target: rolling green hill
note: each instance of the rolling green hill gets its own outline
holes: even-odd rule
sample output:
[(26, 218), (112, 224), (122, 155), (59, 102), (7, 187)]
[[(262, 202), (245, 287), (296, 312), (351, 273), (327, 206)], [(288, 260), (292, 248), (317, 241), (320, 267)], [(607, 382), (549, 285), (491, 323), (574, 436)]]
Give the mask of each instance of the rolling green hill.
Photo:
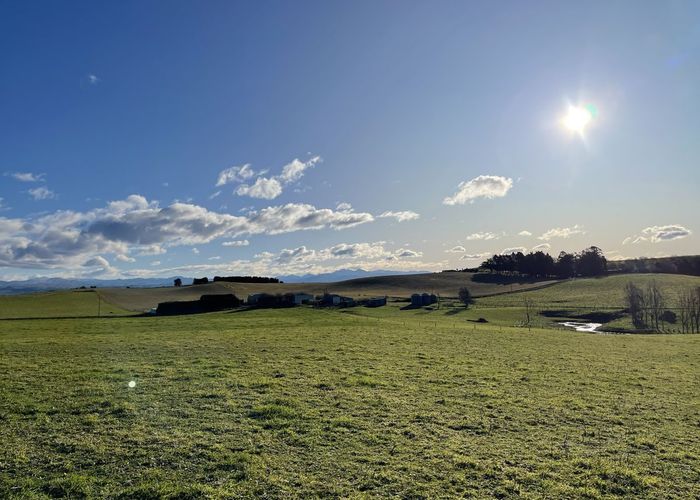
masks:
[(456, 272), (444, 272), (408, 275), (385, 276), (356, 279), (332, 283), (284, 283), (280, 284), (260, 283), (231, 283), (219, 282), (195, 286), (159, 288), (101, 289), (102, 296), (111, 303), (132, 311), (141, 311), (154, 307), (160, 302), (176, 300), (193, 300), (206, 293), (234, 293), (243, 299), (253, 293), (271, 293), (302, 292), (318, 295), (328, 292), (359, 298), (388, 295), (387, 296), (405, 298), (416, 292), (436, 293), (446, 297), (456, 297), (460, 287), (467, 286), (476, 297), (551, 285), (555, 281), (541, 281), (492, 275)]
[(657, 282), (665, 296), (669, 298), (669, 306), (676, 306), (679, 291), (685, 288), (700, 286), (700, 277), (668, 274), (627, 274), (596, 278), (583, 278), (568, 280), (547, 288), (509, 295), (480, 299), (479, 303), (483, 305), (504, 306), (522, 306), (522, 300), (526, 297), (537, 305), (550, 306), (614, 308), (625, 308), (624, 288), (627, 283), (632, 282), (644, 286), (652, 280)]

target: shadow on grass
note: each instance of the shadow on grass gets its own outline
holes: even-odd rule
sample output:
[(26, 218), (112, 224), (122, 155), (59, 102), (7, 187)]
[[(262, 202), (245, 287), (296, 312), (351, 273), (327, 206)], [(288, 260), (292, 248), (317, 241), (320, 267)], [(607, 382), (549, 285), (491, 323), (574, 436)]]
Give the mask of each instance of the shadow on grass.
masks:
[(585, 313), (576, 312), (572, 310), (564, 310), (544, 310), (540, 312), (540, 315), (550, 318), (564, 318), (584, 320), (599, 323), (607, 323), (621, 318), (625, 316), (625, 310), (607, 311), (593, 311)]

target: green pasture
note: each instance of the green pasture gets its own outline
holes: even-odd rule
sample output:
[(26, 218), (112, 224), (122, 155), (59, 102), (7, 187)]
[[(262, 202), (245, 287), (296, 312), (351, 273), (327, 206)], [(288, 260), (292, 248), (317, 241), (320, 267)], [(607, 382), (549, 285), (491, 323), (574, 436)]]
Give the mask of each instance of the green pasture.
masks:
[(48, 318), (79, 317), (102, 316), (114, 316), (125, 315), (134, 313), (119, 308), (99, 298), (98, 292), (91, 290), (66, 290), (62, 291), (5, 296), (0, 296), (0, 319), (15, 318)]
[(85, 498), (392, 497), (611, 498), (694, 498), (700, 496), (700, 335), (601, 335), (512, 327), (506, 312), (486, 325), (468, 321), (478, 310), (451, 309), (402, 311), (396, 306), (378, 309), (318, 310), (307, 308), (220, 313), (177, 317), (102, 318), (0, 321), (0, 498)]

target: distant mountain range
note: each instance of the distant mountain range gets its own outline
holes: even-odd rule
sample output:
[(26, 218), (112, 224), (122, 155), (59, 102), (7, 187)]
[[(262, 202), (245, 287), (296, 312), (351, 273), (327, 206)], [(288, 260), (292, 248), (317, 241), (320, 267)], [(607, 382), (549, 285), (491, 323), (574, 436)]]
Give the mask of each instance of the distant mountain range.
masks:
[[(36, 278), (20, 281), (0, 281), (0, 295), (8, 295), (75, 288), (95, 286), (101, 288), (113, 288), (126, 287), (141, 288), (171, 286), (176, 278), (181, 278), (184, 284), (191, 284), (192, 277), (174, 276), (165, 278), (100, 279), (78, 278)], [(280, 280), (290, 283), (306, 283), (335, 282), (358, 278), (393, 275), (417, 274), (423, 271), (404, 272), (387, 270), (370, 271), (346, 269), (342, 269), (331, 273), (279, 276)]]
[[(36, 278), (20, 281), (0, 281), (0, 295), (6, 295), (56, 290), (78, 288), (82, 286), (88, 287), (92, 286), (103, 287), (131, 287), (138, 288), (168, 286), (172, 286), (175, 277), (170, 278), (143, 278), (121, 279), (55, 278)], [(192, 280), (190, 278), (180, 277), (185, 284)]]

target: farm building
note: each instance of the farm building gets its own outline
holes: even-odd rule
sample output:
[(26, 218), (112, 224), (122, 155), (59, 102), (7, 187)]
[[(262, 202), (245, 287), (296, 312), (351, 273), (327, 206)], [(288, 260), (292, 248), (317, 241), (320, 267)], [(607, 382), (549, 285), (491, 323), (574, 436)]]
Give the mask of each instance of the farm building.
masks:
[(293, 300), (295, 305), (308, 304), (313, 302), (314, 298), (314, 296), (306, 293), (296, 293), (294, 294), (293, 295)]
[(386, 296), (382, 297), (377, 297), (369, 299), (366, 303), (366, 307), (378, 307), (385, 306), (387, 302), (387, 300)]
[(155, 311), (157, 315), (169, 315), (192, 314), (219, 311), (239, 307), (242, 301), (233, 294), (220, 294), (218, 295), (202, 295), (199, 300), (189, 301), (176, 301), (159, 303)]
[(193, 301), (176, 301), (159, 303), (156, 309), (156, 315), (171, 315), (194, 314), (203, 312), (201, 304), (199, 300)]
[(242, 301), (233, 294), (215, 294), (211, 295), (202, 295), (199, 301), (203, 309), (207, 311), (212, 311), (236, 308), (241, 305)]
[(258, 302), (261, 296), (266, 295), (263, 293), (255, 293), (257, 294), (252, 294), (248, 295), (246, 302), (249, 305), (257, 305)]
[(425, 306), (433, 304), (437, 302), (437, 297), (435, 294), (421, 293), (423, 294), (415, 293), (411, 295), (411, 307), (418, 307)]
[(291, 293), (283, 294), (277, 294), (261, 293), (248, 296), (247, 304), (250, 306), (264, 308), (291, 307), (295, 306), (295, 295)]
[(325, 294), (317, 303), (317, 305), (325, 307), (335, 306), (340, 307), (353, 307), (355, 304), (355, 300), (349, 297), (346, 297), (335, 294)]

